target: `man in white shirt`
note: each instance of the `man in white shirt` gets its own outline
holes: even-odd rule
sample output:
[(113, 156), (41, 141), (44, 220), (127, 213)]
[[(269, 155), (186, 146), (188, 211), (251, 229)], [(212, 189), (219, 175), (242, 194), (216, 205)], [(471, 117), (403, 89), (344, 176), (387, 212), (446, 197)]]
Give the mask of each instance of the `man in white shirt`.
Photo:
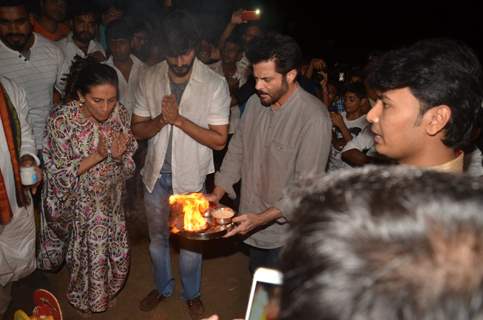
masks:
[[(28, 118), (32, 124), (37, 150), (41, 151), (46, 121), (54, 101), (54, 93), (60, 94), (61, 90), (59, 83), (62, 76), (63, 54), (51, 41), (33, 32), (29, 13), (23, 0), (0, 2), (0, 75), (9, 77), (24, 89), (29, 107), (28, 112)], [(54, 92), (54, 86), (57, 91)]]
[(106, 60), (106, 54), (101, 44), (94, 40), (98, 30), (98, 16), (93, 6), (87, 1), (83, 1), (77, 3), (73, 10), (72, 21), (72, 32), (65, 38), (56, 42), (56, 43), (62, 51), (65, 57), (64, 72), (68, 73), (75, 56), (78, 55), (83, 58), (90, 56), (100, 62)]
[[(36, 171), (37, 183), (29, 187), (36, 189), (41, 180), (42, 174), (38, 166), (40, 162), (36, 155), (35, 143), (30, 126), (26, 118), (28, 110), (28, 106), (25, 91), (8, 78), (0, 77), (0, 222), (0, 319), (6, 311), (11, 299), (10, 295), (12, 282), (16, 281), (30, 274), (35, 268), (35, 227), (32, 200), (29, 193), (27, 193), (22, 185), (20, 175), (20, 168), (33, 166)], [(18, 146), (18, 141), (22, 142)]]
[[(169, 238), (169, 213), (168, 196), (173, 194), (204, 191), (205, 176), (214, 172), (213, 149), (222, 150), (226, 144), (228, 129), (230, 96), (226, 80), (195, 58), (195, 49), (199, 42), (199, 36), (192, 17), (182, 11), (172, 11), (163, 22), (164, 39), (167, 51), (167, 60), (150, 67), (141, 80), (135, 96), (136, 103), (132, 120), (132, 129), (137, 139), (149, 139), (147, 156), (143, 170), (143, 181), (146, 187), (144, 198), (150, 238), (150, 252), (154, 267), (156, 289), (151, 291), (140, 303), (140, 309), (144, 311), (152, 310), (162, 299), (171, 295), (174, 289), (174, 280), (171, 272)], [(201, 267), (202, 259), (201, 254), (188, 247), (194, 244), (181, 242), (180, 261), (181, 281), (183, 285), (183, 297), (187, 303), (191, 319), (199, 319), (204, 310), (200, 297)]]
[(119, 80), (119, 100), (127, 109), (131, 115), (134, 109), (134, 94), (143, 73), (146, 67), (144, 63), (131, 53), (131, 47), (130, 42), (132, 35), (129, 24), (128, 24), (123, 20), (118, 20), (111, 23), (107, 30), (107, 40), (111, 55), (105, 63), (109, 65), (115, 69)]

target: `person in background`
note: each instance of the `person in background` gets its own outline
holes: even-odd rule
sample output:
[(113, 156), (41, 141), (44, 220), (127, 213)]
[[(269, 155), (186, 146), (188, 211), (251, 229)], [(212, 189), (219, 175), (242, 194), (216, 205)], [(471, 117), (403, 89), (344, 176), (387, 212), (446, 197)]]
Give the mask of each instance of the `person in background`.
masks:
[(132, 54), (136, 56), (141, 61), (145, 62), (148, 56), (149, 52), (149, 48), (151, 43), (148, 30), (146, 27), (145, 23), (139, 22), (134, 22), (131, 29), (132, 31), (131, 46), (131, 50)]
[(99, 27), (99, 42), (104, 50), (108, 50), (109, 47), (107, 35), (107, 29), (111, 23), (120, 19), (123, 18), (124, 10), (120, 2), (114, 0), (109, 3), (106, 7), (102, 9), (101, 20)]
[[(39, 167), (40, 161), (36, 155), (37, 151), (32, 132), (27, 116), (29, 108), (25, 91), (13, 81), (0, 75), (0, 258), (0, 319), (5, 314), (11, 300), (11, 289), (14, 282), (28, 275), (36, 269), (35, 257), (35, 227), (33, 202), (28, 188), (35, 194), (42, 181), (42, 172)], [(20, 170), (24, 167), (34, 167), (37, 182), (33, 185), (27, 187), (22, 182)]]
[(38, 151), (37, 155), (41, 158), (41, 153), (47, 117), (53, 105), (59, 101), (63, 88), (61, 79), (63, 74), (64, 57), (60, 49), (52, 42), (40, 35), (32, 31), (29, 12), (25, 1), (19, 0), (0, 1), (0, 4), (0, 48), (0, 74), (13, 80), (25, 90), (28, 106), (28, 119), (32, 126), (35, 139), (35, 144)]
[[(64, 60), (63, 73), (68, 74), (71, 65), (76, 55), (82, 58), (85, 58), (89, 56), (100, 62), (106, 60), (106, 55), (102, 46), (95, 39), (98, 29), (98, 15), (96, 11), (96, 8), (90, 0), (80, 2), (76, 2), (73, 6), (72, 11), (72, 33), (65, 38), (57, 42), (56, 43), (62, 51), (64, 55)], [(63, 82), (62, 87), (65, 85)]]
[(483, 276), (480, 265), (483, 254), (483, 197), (483, 183), (481, 179), (468, 176), (404, 166), (379, 167), (370, 166), (363, 168), (336, 172), (326, 176), (303, 180), (292, 186), (286, 195), (288, 212), (294, 217), (282, 258), (283, 277), (280, 320), (306, 319), (339, 320), (366, 319), (404, 320), (423, 319), (453, 320), (458, 319), (479, 319), (483, 317), (483, 304), (474, 302), (483, 299)]
[(347, 168), (350, 166), (341, 159), (341, 152), (348, 142), (349, 142), (359, 135), (369, 123), (367, 121), (366, 116), (363, 112), (362, 107), (367, 99), (365, 88), (363, 84), (359, 82), (354, 83), (348, 83), (344, 89), (344, 107), (345, 111), (343, 113), (331, 112), (330, 115), (333, 126), (333, 132), (331, 153), (328, 171), (331, 171), (339, 169)]
[(482, 71), (480, 62), (474, 52), (464, 44), (450, 39), (425, 39), (407, 47), (390, 51), (375, 60), (368, 68), (367, 84), (378, 93), (378, 99), (367, 115), (367, 119), (372, 125), (376, 151), (381, 154), (402, 164), (431, 168), (437, 170), (447, 170), (461, 172), (463, 168), (463, 149), (471, 140), (481, 107), (483, 96)]
[(134, 173), (135, 166), (132, 157), (138, 145), (130, 129), (129, 113), (118, 101), (118, 81), (116, 73), (112, 67), (87, 59), (78, 58), (73, 64), (67, 82), (73, 86), (67, 86), (66, 99), (71, 102), (57, 106), (48, 117), (47, 132), (43, 153), (45, 162), (45, 182), (42, 195), (44, 207), (41, 216), (40, 241), (37, 260), (40, 269), (45, 270), (56, 271), (65, 263), (69, 272), (69, 280), (67, 288), (67, 301), (79, 311), (80, 316), (106, 311), (124, 285), (129, 271), (129, 251), (122, 197), (125, 186), (125, 180)]
[[(199, 32), (192, 16), (183, 11), (174, 10), (163, 19), (163, 38), (167, 53), (166, 60), (149, 68), (142, 79), (135, 95), (136, 101), (132, 122), (133, 131), (137, 139), (149, 139), (146, 159), (143, 170), (143, 180), (145, 187), (144, 199), (150, 238), (149, 250), (152, 258), (155, 287), (141, 301), (139, 307), (141, 311), (149, 311), (156, 307), (160, 302), (173, 294), (175, 283), (171, 269), (169, 209), (168, 197), (173, 193), (202, 192), (205, 188), (206, 176), (214, 171), (213, 150), (222, 150), (226, 144), (228, 133), (230, 97), (227, 81), (195, 57), (195, 52), (200, 40)], [(205, 311), (201, 298), (201, 276), (202, 254), (193, 241), (181, 241), (179, 262), (183, 291), (182, 296), (186, 303), (190, 317), (198, 320)]]
[(132, 32), (130, 26), (126, 21), (121, 19), (115, 21), (110, 24), (107, 30), (107, 38), (111, 55), (105, 63), (116, 70), (119, 82), (119, 102), (123, 104), (131, 115), (134, 109), (134, 93), (146, 68), (145, 64), (132, 54), (131, 47)]
[(32, 21), (33, 31), (52, 41), (57, 41), (63, 39), (69, 34), (70, 30), (69, 26), (65, 23), (66, 15), (66, 0), (40, 0), (40, 13), (38, 17), (34, 17)]

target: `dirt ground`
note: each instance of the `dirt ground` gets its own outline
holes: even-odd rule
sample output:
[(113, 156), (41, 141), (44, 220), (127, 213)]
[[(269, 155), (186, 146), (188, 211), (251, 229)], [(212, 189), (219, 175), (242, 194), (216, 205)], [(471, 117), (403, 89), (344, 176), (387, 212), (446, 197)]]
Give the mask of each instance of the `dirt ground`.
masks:
[[(139, 301), (150, 291), (154, 288), (151, 264), (148, 249), (147, 227), (145, 220), (141, 194), (136, 187), (130, 187), (126, 203), (129, 233), (131, 248), (131, 265), (130, 272), (126, 285), (117, 297), (115, 305), (106, 312), (92, 315), (92, 319), (98, 319), (141, 320), (190, 319), (184, 302), (180, 296), (181, 289), (178, 273), (178, 262), (177, 239), (173, 236), (172, 247), (172, 264), (176, 282), (176, 290), (172, 297), (162, 302), (151, 312), (143, 312), (138, 309)], [(248, 298), (251, 281), (251, 275), (248, 270), (248, 258), (244, 252), (244, 248), (239, 239), (221, 239), (202, 242), (204, 256), (201, 295), (206, 309), (206, 316), (217, 312), (223, 320), (238, 318), (243, 318)], [(13, 285), (13, 300), (4, 319), (12, 320), (14, 311), (20, 308), (30, 314), (33, 308), (32, 295), (33, 291), (38, 288), (44, 288), (55, 294), (59, 299), (64, 315), (64, 319), (81, 319), (75, 309), (70, 306), (65, 297), (68, 278), (67, 268), (63, 269), (57, 273), (48, 273), (37, 271)]]

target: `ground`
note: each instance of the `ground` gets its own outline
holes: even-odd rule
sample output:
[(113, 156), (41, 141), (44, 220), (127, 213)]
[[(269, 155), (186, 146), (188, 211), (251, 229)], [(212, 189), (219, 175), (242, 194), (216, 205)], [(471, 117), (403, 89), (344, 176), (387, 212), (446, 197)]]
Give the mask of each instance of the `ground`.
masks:
[[(190, 319), (185, 305), (180, 296), (181, 291), (178, 273), (177, 262), (178, 255), (176, 237), (172, 242), (173, 257), (172, 263), (176, 281), (176, 290), (172, 297), (162, 302), (151, 312), (143, 312), (138, 309), (139, 301), (150, 291), (154, 288), (148, 246), (147, 230), (142, 202), (142, 195), (133, 188), (129, 189), (126, 204), (131, 252), (131, 265), (129, 277), (125, 286), (116, 299), (116, 304), (109, 310), (103, 313), (95, 314), (90, 318), (96, 320), (106, 319), (129, 320), (157, 320), (174, 319), (179, 320)], [(221, 239), (217, 240), (203, 241), (203, 249), (204, 257), (202, 283), (202, 297), (208, 316), (216, 312), (224, 320), (238, 318), (243, 318), (248, 298), (251, 281), (251, 275), (248, 270), (248, 260), (243, 247), (239, 239)], [(3, 320), (12, 320), (14, 311), (20, 308), (30, 314), (33, 307), (32, 294), (35, 289), (44, 288), (55, 294), (59, 300), (66, 320), (80, 319), (79, 314), (70, 306), (65, 297), (68, 278), (68, 270), (64, 268), (56, 273), (46, 273), (38, 270), (28, 277), (14, 284), (13, 291), (13, 300)]]

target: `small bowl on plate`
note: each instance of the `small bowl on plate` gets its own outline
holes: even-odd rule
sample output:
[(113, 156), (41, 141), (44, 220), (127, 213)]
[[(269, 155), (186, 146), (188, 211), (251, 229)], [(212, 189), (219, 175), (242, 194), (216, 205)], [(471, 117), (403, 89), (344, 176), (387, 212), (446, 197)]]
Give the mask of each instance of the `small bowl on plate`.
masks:
[(228, 207), (218, 207), (220, 208), (213, 209), (211, 213), (211, 215), (215, 220), (217, 224), (222, 225), (227, 225), (231, 223), (232, 219), (235, 215), (235, 214), (234, 210)]

